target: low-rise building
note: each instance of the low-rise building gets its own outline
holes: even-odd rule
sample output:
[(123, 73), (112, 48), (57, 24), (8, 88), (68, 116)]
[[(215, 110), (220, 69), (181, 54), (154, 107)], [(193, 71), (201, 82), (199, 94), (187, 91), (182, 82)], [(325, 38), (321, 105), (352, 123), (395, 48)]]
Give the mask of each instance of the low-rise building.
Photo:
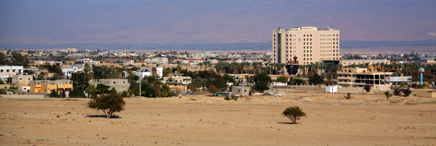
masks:
[[(132, 71), (132, 74), (134, 74), (141, 78), (143, 78), (147, 76), (152, 76), (153, 74), (153, 68), (143, 68), (139, 69), (139, 71)], [(160, 65), (156, 65), (156, 75), (160, 77), (159, 78), (163, 76), (163, 68), (161, 67), (158, 66)], [(127, 72), (124, 73), (127, 74)]]
[(16, 85), (14, 86), (20, 86), (18, 87), (25, 86), (29, 86), (30, 81), (34, 80), (33, 79), (33, 75), (13, 75), (12, 78), (12, 84)]
[(6, 79), (13, 76), (14, 75), (22, 75), (23, 71), (23, 66), (0, 66), (0, 78), (2, 79)]
[(90, 83), (90, 85), (97, 87), (98, 84), (103, 84), (108, 87), (108, 90), (112, 90), (110, 89), (115, 88), (117, 92), (121, 92), (126, 91), (129, 89), (130, 85), (127, 79), (100, 79), (96, 80), (92, 80)]
[(250, 86), (232, 86), (232, 91), (233, 95), (238, 96), (249, 96), (249, 95), (251, 88)]
[(30, 82), (30, 92), (39, 93), (47, 93), (47, 94), (51, 93), (51, 90), (55, 90), (57, 92), (63, 90), (67, 92), (65, 93), (69, 93), (73, 87), (72, 81), (70, 80), (33, 80), (31, 81)]
[(134, 63), (135, 63), (133, 59), (124, 59), (123, 64), (124, 65), (134, 65)]
[(385, 64), (390, 64), (390, 60), (384, 59), (347, 59), (345, 60), (340, 60), (340, 64), (342, 64), (342, 66), (355, 65), (366, 64), (371, 65), (384, 63)]
[(84, 58), (82, 59), (78, 59), (76, 60), (76, 64), (84, 64), (93, 65), (100, 66), (100, 61), (96, 61), (88, 58)]
[(163, 81), (166, 82), (173, 82), (179, 84), (183, 84), (185, 85), (191, 83), (192, 81), (191, 77), (187, 76), (183, 76), (183, 74), (178, 73), (174, 73), (169, 76), (167, 77), (164, 77)]
[(70, 78), (72, 74), (72, 73), (83, 72), (84, 68), (85, 65), (83, 64), (78, 64), (74, 65), (64, 65), (60, 68), (62, 68), (62, 73), (63, 73), (65, 77)]
[(389, 80), (392, 74), (392, 72), (369, 72), (367, 68), (344, 68), (336, 74), (338, 74), (338, 85), (345, 87), (364, 87), (364, 89), (368, 92), (372, 90), (373, 92), (377, 92), (389, 90), (392, 85)]

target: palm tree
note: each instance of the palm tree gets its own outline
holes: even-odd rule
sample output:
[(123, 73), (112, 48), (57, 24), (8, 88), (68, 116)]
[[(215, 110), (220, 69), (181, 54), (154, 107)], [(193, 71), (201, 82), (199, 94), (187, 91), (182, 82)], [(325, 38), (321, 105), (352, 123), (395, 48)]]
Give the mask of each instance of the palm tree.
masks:
[(254, 72), (256, 72), (256, 68), (258, 68), (258, 62), (252, 62), (251, 65), (252, 63), (253, 70), (253, 74), (257, 74)]

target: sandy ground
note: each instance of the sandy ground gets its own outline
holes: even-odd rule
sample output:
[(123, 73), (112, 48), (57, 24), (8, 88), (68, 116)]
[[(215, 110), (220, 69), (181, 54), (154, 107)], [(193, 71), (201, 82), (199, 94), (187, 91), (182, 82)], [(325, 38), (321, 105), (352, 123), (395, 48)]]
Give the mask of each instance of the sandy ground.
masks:
[[(286, 93), (286, 97), (254, 96), (236, 101), (227, 101), (220, 97), (211, 97), (204, 95), (196, 95), (192, 97), (187, 97), (167, 99), (143, 99), (139, 102), (136, 98), (127, 98), (124, 112), (116, 113), (119, 118), (108, 119), (88, 116), (102, 113), (86, 107), (88, 99), (0, 99), (0, 145), (436, 145), (436, 99), (409, 97), (393, 97), (388, 102), (383, 95), (353, 95), (351, 100), (342, 99), (343, 95), (316, 93)], [(308, 115), (294, 124), (290, 124), (288, 119), (280, 113), (289, 106), (299, 106)]]

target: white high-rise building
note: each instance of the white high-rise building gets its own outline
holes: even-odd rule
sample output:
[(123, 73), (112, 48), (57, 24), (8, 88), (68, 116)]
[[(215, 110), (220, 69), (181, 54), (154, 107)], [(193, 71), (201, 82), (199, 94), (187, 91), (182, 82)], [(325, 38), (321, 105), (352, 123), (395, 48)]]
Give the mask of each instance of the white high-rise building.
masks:
[(297, 27), (286, 29), (280, 29), (272, 31), (272, 58), (274, 63), (283, 63), (285, 64), (289, 61), (293, 61), (293, 59), (296, 55), (299, 66), (300, 65), (307, 65), (311, 63), (319, 62), (323, 60), (340, 60), (340, 34), (339, 30), (331, 29), (331, 28), (319, 30), (318, 28), (309, 26), (304, 27)]

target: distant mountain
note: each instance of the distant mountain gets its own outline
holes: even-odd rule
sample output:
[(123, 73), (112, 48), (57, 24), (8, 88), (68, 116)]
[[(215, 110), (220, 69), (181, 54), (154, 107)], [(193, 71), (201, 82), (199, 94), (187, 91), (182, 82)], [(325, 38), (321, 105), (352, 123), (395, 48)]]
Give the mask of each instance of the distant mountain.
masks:
[[(151, 50), (149, 51), (158, 50), (223, 50), (252, 50), (267, 51), (271, 50), (271, 42), (266, 42), (264, 43), (70, 43), (48, 44), (32, 44), (10, 43), (0, 43), (0, 49), (64, 49), (70, 47), (74, 47), (78, 49), (84, 49), (95, 50), (99, 49), (110, 50)], [(426, 40), (424, 41), (341, 41), (341, 49), (349, 50), (356, 49), (368, 48), (387, 47), (405, 47), (432, 46), (436, 47), (436, 40)]]

